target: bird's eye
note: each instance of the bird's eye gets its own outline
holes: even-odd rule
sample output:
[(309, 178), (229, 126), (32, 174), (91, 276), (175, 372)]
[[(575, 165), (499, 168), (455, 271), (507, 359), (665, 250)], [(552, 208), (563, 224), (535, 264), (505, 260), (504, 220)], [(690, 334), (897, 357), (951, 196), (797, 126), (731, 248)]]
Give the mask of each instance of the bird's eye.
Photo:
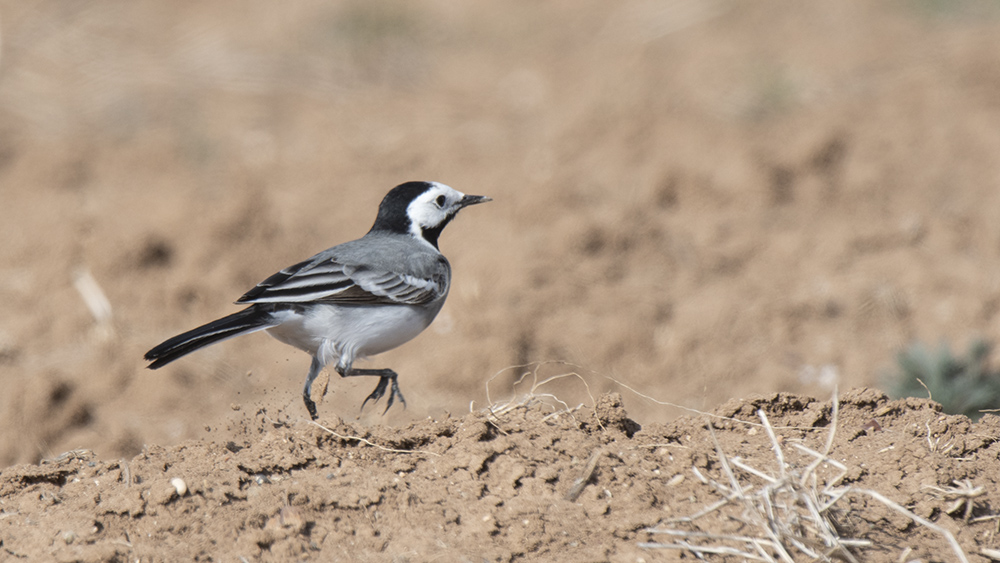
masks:
[(436, 199), (435, 201), (438, 207), (443, 207), (447, 201), (445, 196), (443, 195), (439, 195)]

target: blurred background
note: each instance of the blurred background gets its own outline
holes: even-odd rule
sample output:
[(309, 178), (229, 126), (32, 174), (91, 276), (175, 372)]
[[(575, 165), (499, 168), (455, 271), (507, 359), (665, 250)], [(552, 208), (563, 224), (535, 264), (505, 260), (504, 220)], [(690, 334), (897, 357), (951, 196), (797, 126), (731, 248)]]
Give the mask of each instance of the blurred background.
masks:
[(1000, 332), (1000, 3), (953, 0), (800, 3), (673, 0), (458, 2), (440, 0), (320, 1), (4, 0), (0, 13), (0, 465), (37, 460), (79, 447), (105, 458), (134, 455), (145, 444), (167, 445), (194, 438), (225, 441), (229, 425), (264, 408), (273, 419), (308, 420), (299, 394), (310, 358), (260, 333), (211, 347), (155, 372), (144, 369), (143, 352), (170, 336), (237, 310), (231, 301), (277, 270), (367, 231), (384, 192), (404, 180), (435, 180), (496, 201), (464, 212), (440, 239), (456, 275), (450, 298), (436, 323), (416, 340), (359, 367), (393, 367), (398, 373), (409, 408), (357, 410), (375, 380), (334, 378), (319, 414), (401, 426), (412, 420), (467, 412), (531, 389), (511, 384), (522, 373), (582, 375), (542, 387), (572, 405), (606, 390), (622, 391), (629, 414), (641, 423), (672, 419), (693, 409), (709, 409), (730, 398), (780, 390), (828, 397), (834, 385), (883, 387), (900, 351), (921, 342), (980, 353)]

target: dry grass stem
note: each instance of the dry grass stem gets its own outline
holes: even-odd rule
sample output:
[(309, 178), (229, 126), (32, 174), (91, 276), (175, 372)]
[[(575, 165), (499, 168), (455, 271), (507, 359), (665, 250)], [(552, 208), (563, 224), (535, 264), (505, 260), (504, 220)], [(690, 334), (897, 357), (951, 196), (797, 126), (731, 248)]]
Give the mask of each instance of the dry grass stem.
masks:
[(985, 494), (985, 488), (981, 486), (974, 487), (970, 479), (965, 479), (961, 481), (955, 480), (951, 482), (956, 486), (942, 488), (926, 485), (923, 487), (933, 490), (938, 497), (944, 500), (953, 502), (945, 509), (945, 513), (952, 515), (956, 513), (964, 507), (964, 514), (963, 518), (965, 522), (969, 523), (974, 507), (974, 499)]
[(945, 537), (951, 547), (961, 563), (968, 563), (968, 559), (952, 533), (944, 528), (934, 523), (919, 516), (881, 494), (876, 491), (866, 489), (850, 488), (850, 492), (858, 493), (867, 495), (882, 503), (889, 508), (911, 519), (916, 523), (936, 532)]
[[(610, 376), (604, 375), (603, 377), (635, 395), (660, 406), (665, 406), (675, 408), (711, 419), (716, 420), (722, 420), (750, 427), (762, 427), (762, 424), (731, 417), (723, 416), (667, 401), (660, 400), (639, 391), (633, 387), (617, 379)], [(797, 430), (811, 432), (819, 431), (823, 428), (808, 426), (777, 426), (773, 429), (782, 430)]]
[(308, 421), (312, 424), (326, 432), (342, 440), (351, 441), (356, 441), (383, 451), (393, 453), (431, 455), (432, 456), (441, 457), (441, 454), (422, 450), (406, 450), (390, 448), (376, 444), (362, 437), (346, 435), (342, 435), (314, 421)]
[(995, 561), (1000, 561), (1000, 550), (990, 549), (984, 548), (980, 550), (980, 554), (991, 559)]
[[(706, 426), (712, 437), (725, 483), (715, 482), (693, 467), (692, 471), (699, 480), (717, 490), (724, 498), (705, 507), (691, 516), (666, 520), (665, 523), (692, 525), (697, 519), (715, 511), (730, 510), (724, 515), (756, 534), (732, 534), (710, 533), (694, 529), (675, 529), (662, 525), (645, 530), (652, 534), (661, 534), (677, 538), (671, 543), (646, 542), (639, 545), (643, 548), (685, 550), (700, 558), (710, 555), (732, 555), (755, 561), (794, 562), (796, 554), (814, 561), (858, 563), (863, 549), (872, 547), (872, 541), (841, 537), (835, 516), (837, 503), (850, 493), (866, 495), (944, 537), (960, 563), (967, 563), (968, 559), (951, 533), (940, 526), (920, 517), (876, 491), (849, 487), (837, 487), (849, 470), (845, 465), (829, 457), (838, 420), (839, 404), (834, 394), (830, 428), (822, 453), (800, 444), (792, 444), (798, 452), (810, 458), (808, 464), (788, 462), (780, 440), (762, 409), (757, 413), (770, 441), (777, 468), (775, 472), (765, 472), (736, 457), (730, 457), (725, 454), (711, 425)], [(973, 499), (984, 493), (968, 481), (954, 482), (954, 486), (934, 490), (946, 500), (953, 500), (952, 513), (964, 508), (966, 517), (970, 517)], [(833, 475), (819, 475), (822, 466), (835, 470)], [(747, 479), (758, 480), (762, 484), (756, 489)]]
[[(487, 380), (486, 385), (487, 406), (486, 411), (492, 418), (498, 419), (518, 409), (524, 409), (541, 404), (554, 410), (544, 417), (545, 421), (564, 415), (571, 416), (586, 405), (582, 404), (572, 407), (553, 393), (540, 392), (541, 388), (554, 382), (567, 378), (575, 378), (582, 383), (592, 406), (596, 405), (596, 401), (585, 378), (577, 371), (562, 373), (543, 378), (539, 377), (539, 368), (550, 365), (566, 365), (570, 367), (577, 367), (563, 362), (553, 361), (507, 367), (497, 372)], [(490, 388), (491, 383), (503, 373), (519, 369), (527, 369), (511, 384), (511, 397), (505, 400), (494, 401)], [(517, 388), (530, 378), (531, 383), (526, 393), (519, 393)]]
[(83, 268), (74, 273), (73, 284), (87, 308), (94, 318), (98, 331), (98, 335), (105, 340), (113, 336), (112, 311), (112, 306), (106, 294), (91, 273), (89, 269)]

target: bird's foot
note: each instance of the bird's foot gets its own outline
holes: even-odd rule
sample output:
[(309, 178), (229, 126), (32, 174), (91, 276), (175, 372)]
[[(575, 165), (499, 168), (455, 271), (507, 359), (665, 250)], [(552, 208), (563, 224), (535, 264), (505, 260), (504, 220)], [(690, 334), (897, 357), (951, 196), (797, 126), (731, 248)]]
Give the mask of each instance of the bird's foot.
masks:
[(311, 399), (309, 395), (304, 393), (303, 396), (304, 402), (312, 421), (318, 420), (318, 415), (316, 406), (315, 402)]
[(406, 402), (399, 388), (395, 373), (391, 376), (381, 376), (376, 388), (366, 398), (362, 404), (361, 409), (363, 410), (368, 401), (371, 400), (376, 403), (386, 394), (387, 387), (389, 389), (389, 395), (387, 401), (387, 406), (383, 412), (383, 416), (388, 411), (397, 399), (406, 407)]

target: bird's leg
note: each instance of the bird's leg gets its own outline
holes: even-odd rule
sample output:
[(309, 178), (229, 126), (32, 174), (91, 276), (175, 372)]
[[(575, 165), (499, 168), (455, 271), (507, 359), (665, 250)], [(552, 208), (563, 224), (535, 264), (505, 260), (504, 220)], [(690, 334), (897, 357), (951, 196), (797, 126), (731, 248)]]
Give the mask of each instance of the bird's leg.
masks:
[(339, 374), (343, 377), (362, 376), (378, 376), (380, 379), (376, 387), (373, 391), (364, 401), (361, 407), (362, 411), (369, 400), (376, 402), (385, 395), (387, 388), (391, 384), (389, 396), (387, 400), (387, 405), (383, 414), (385, 414), (397, 399), (402, 403), (405, 409), (406, 402), (399, 388), (397, 381), (397, 373), (390, 369), (367, 369), (345, 368), (338, 365), (336, 369)]
[(305, 383), (303, 390), (303, 400), (312, 420), (317, 420), (318, 416), (316, 406), (314, 402), (311, 398), (311, 388), (314, 381), (322, 370), (324, 366), (318, 358), (314, 357), (308, 374)]

